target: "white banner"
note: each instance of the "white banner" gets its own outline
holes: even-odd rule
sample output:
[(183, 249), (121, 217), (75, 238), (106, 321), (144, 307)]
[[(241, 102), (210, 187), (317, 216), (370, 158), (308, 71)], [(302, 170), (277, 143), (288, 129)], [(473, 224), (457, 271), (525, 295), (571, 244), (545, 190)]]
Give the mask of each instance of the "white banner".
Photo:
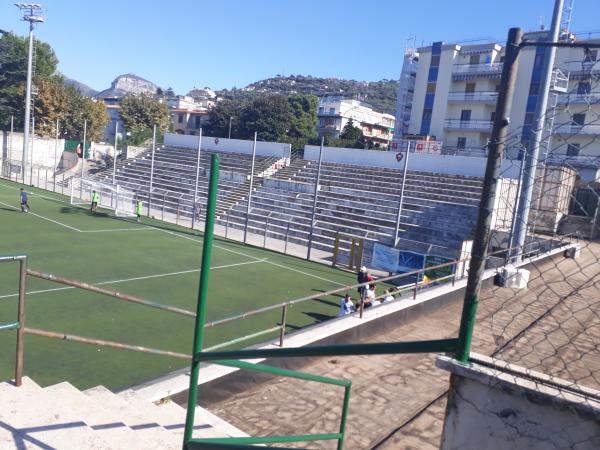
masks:
[(371, 261), (371, 267), (388, 271), (389, 272), (396, 272), (398, 266), (399, 250), (397, 249), (391, 248), (375, 242), (374, 246)]

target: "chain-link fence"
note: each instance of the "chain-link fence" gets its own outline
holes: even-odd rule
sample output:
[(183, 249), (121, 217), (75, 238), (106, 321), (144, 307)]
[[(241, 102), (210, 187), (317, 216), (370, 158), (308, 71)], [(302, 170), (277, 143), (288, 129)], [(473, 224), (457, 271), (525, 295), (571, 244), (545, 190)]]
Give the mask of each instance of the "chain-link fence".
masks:
[[(557, 58), (565, 70), (554, 74), (540, 147), (540, 158), (534, 178), (529, 214), (524, 220), (519, 213), (519, 198), (499, 198), (509, 202), (503, 206), (513, 211), (510, 227), (490, 231), (488, 250), (505, 250), (494, 283), (484, 284), (480, 294), (472, 351), (492, 358), (498, 378), (506, 375), (529, 380), (535, 384), (556, 389), (560, 397), (596, 405), (600, 397), (600, 245), (597, 241), (600, 197), (597, 180), (600, 161), (598, 155), (600, 151), (600, 64), (597, 60), (597, 51), (579, 47), (565, 50)], [(535, 125), (526, 126), (507, 136), (506, 143), (508, 151), (499, 175), (518, 171), (520, 188), (526, 181), (526, 166), (529, 152), (533, 151), (530, 132)], [(542, 242), (566, 236), (574, 246), (568, 250), (539, 258), (541, 254), (527, 246), (536, 240)], [(545, 423), (549, 438), (571, 429), (574, 433), (588, 421), (597, 421), (598, 417), (593, 414), (586, 417), (582, 415), (576, 427), (571, 423), (560, 427)], [(519, 224), (526, 230), (525, 245), (519, 242)], [(597, 442), (586, 437), (581, 441), (584, 449)], [(511, 264), (518, 261), (527, 261), (527, 265), (518, 269)], [(562, 87), (553, 83), (558, 76), (562, 81)], [(564, 61), (565, 52), (570, 60)], [(493, 257), (488, 257), (488, 267)]]

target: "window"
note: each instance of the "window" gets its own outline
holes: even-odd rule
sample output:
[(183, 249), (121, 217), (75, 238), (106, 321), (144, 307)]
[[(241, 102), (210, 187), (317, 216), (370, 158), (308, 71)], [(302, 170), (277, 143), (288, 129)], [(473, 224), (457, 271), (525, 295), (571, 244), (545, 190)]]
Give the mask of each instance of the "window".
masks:
[(576, 113), (578, 114), (573, 114), (572, 119), (572, 123), (575, 125), (583, 126), (585, 123), (585, 118), (586, 114), (584, 113)]
[(539, 82), (535, 81), (532, 81), (530, 86), (529, 95), (537, 95), (539, 91)]
[(329, 114), (335, 114), (335, 109), (336, 108), (333, 107), (329, 108)]
[(541, 67), (543, 63), (544, 59), (544, 54), (536, 54), (535, 56), (534, 63), (534, 67)]
[(432, 83), (427, 83), (426, 93), (435, 93), (436, 85), (436, 83), (434, 82)]
[(524, 124), (528, 125), (532, 125), (533, 123), (534, 117), (534, 113), (532, 112), (528, 112), (526, 114), (525, 113)]
[(460, 120), (463, 121), (470, 121), (471, 117), (471, 110), (462, 110), (461, 113)]
[(496, 84), (495, 87), (495, 92), (499, 93), (500, 91), (500, 84)]
[(477, 83), (466, 83), (465, 89), (465, 93), (473, 93), (475, 92), (476, 84)]
[(431, 61), (430, 66), (438, 67), (440, 64), (440, 55), (432, 55), (431, 57)]
[(183, 114), (179, 114), (178, 117), (178, 123), (183, 123), (183, 121), (184, 117)]
[(196, 128), (200, 128), (201, 117), (200, 116), (196, 116), (195, 119), (195, 126)]
[(464, 149), (466, 146), (466, 137), (458, 137), (457, 142), (457, 146), (456, 144), (457, 149)]
[(580, 145), (579, 143), (575, 143), (573, 144), (569, 144), (567, 148), (567, 156), (579, 156), (580, 149)]
[(597, 61), (597, 57), (598, 51), (596, 50), (586, 50), (588, 51), (584, 51), (585, 55), (584, 62), (593, 62)]
[(318, 122), (319, 126), (323, 126), (324, 124), (324, 119), (320, 118)]
[(580, 81), (577, 88), (577, 93), (578, 95), (589, 94), (591, 91), (591, 83), (588, 81)]
[(423, 113), (422, 120), (425, 121), (431, 121), (432, 115), (432, 109), (428, 108), (423, 109)]
[(470, 57), (469, 64), (472, 65), (476, 65), (480, 63), (480, 55), (478, 54), (474, 55), (471, 55)]
[(318, 113), (321, 114), (322, 114), (324, 109), (321, 105), (318, 109)]
[(490, 121), (493, 122), (494, 122), (495, 118), (495, 111), (492, 111), (490, 115)]

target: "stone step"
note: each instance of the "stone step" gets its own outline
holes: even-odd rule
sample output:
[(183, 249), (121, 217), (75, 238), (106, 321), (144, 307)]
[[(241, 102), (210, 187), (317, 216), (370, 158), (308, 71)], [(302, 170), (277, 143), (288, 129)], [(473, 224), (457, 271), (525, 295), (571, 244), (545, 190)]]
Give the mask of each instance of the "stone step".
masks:
[[(109, 450), (114, 448), (91, 428), (74, 412), (62, 404), (52, 392), (46, 391), (33, 383), (29, 379), (24, 378), (23, 385), (18, 388), (8, 383), (1, 383), (0, 388), (0, 396), (2, 403), (0, 410), (0, 420), (12, 428), (17, 429), (20, 437), (24, 440), (37, 446), (31, 448), (51, 448), (71, 450), (82, 449)], [(8, 448), (19, 448), (18, 444)]]
[(53, 393), (60, 401), (63, 406), (67, 406), (79, 416), (88, 426), (101, 435), (103, 439), (111, 445), (111, 448), (120, 449), (137, 448), (154, 449), (159, 450), (161, 447), (142, 432), (137, 430), (133, 430), (124, 422), (124, 418), (116, 416), (113, 410), (108, 408), (105, 403), (96, 401), (91, 397), (86, 395), (67, 382), (63, 382), (44, 388), (45, 391)]
[(146, 439), (156, 443), (162, 449), (179, 449), (182, 445), (182, 441), (178, 435), (170, 432), (159, 423), (156, 420), (152, 415), (148, 415), (144, 409), (137, 408), (128, 403), (126, 400), (114, 394), (103, 386), (99, 386), (83, 391), (83, 393), (113, 412), (116, 417), (121, 417), (123, 422), (134, 431), (138, 433)]

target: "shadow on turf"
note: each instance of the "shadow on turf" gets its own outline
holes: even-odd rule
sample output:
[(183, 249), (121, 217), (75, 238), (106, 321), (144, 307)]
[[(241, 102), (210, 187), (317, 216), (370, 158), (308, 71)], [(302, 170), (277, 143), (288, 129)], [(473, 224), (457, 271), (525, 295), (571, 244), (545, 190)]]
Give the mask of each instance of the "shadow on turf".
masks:
[(80, 214), (78, 215), (84, 214), (89, 216), (100, 217), (110, 217), (110, 215), (106, 213), (102, 212), (93, 212), (88, 209), (76, 208), (62, 207), (60, 211), (61, 213), (66, 214)]
[(333, 319), (336, 316), (332, 316), (324, 314), (313, 312), (306, 312), (302, 313), (316, 320), (317, 322), (318, 323)]

